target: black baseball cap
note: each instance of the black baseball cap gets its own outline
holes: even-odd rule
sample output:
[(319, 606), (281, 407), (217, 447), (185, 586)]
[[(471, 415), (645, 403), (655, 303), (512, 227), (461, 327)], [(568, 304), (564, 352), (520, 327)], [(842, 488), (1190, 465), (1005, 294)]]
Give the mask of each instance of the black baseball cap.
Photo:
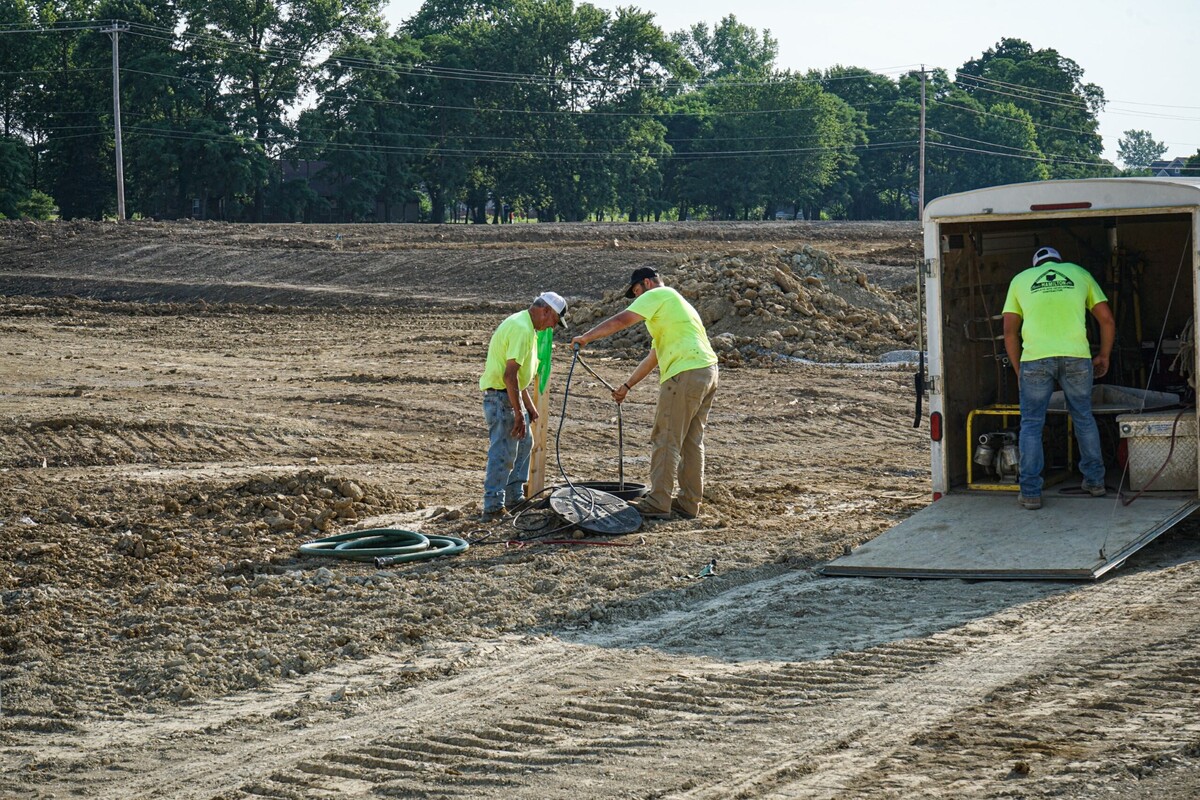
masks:
[(659, 273), (653, 267), (639, 267), (633, 271), (625, 296), (628, 298), (634, 298), (633, 287), (645, 280), (651, 278), (658, 279)]

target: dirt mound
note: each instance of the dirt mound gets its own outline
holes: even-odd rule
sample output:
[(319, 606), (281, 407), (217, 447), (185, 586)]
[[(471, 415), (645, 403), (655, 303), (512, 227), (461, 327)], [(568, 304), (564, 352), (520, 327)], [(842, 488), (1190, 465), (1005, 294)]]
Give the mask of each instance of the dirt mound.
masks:
[[(694, 304), (708, 331), (722, 364), (733, 366), (776, 363), (781, 357), (827, 362), (873, 362), (884, 352), (910, 347), (916, 340), (916, 310), (899, 295), (870, 283), (865, 273), (842, 263), (827, 252), (806, 245), (794, 250), (781, 248), (766, 252), (713, 254), (706, 257), (686, 260), (663, 273), (664, 280)], [(579, 303), (571, 312), (571, 322), (583, 329), (625, 308), (628, 302), (621, 290), (610, 291), (597, 303)], [(650, 343), (644, 326), (634, 326), (604, 341), (630, 357), (640, 357)]]

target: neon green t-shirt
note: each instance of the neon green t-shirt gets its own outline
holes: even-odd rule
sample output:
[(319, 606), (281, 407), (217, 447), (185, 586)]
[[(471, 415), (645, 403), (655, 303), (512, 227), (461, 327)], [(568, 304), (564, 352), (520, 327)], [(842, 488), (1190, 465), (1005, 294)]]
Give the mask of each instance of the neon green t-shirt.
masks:
[(517, 385), (518, 390), (527, 388), (538, 366), (536, 346), (537, 339), (532, 318), (527, 309), (508, 316), (497, 328), (490, 339), (485, 367), (479, 383), (480, 389), (505, 389), (504, 376), (507, 361), (511, 359), (518, 362)]
[(1054, 357), (1092, 357), (1087, 337), (1086, 315), (1096, 303), (1106, 302), (1107, 298), (1091, 274), (1077, 264), (1047, 262), (1018, 274), (1011, 282), (1003, 311), (1022, 316), (1022, 362)]
[(658, 287), (641, 293), (627, 309), (642, 316), (653, 341), (653, 347), (657, 354), (661, 383), (681, 372), (715, 365), (719, 361), (712, 348), (701, 320), (694, 308), (675, 290), (669, 287)]

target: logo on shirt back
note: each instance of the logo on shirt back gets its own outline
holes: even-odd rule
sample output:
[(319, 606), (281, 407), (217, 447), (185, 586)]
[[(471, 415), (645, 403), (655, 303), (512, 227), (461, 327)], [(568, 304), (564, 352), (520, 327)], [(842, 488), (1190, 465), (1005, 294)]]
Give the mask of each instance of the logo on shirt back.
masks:
[(1048, 292), (1055, 292), (1072, 289), (1076, 286), (1068, 277), (1057, 269), (1051, 268), (1040, 275), (1033, 283), (1030, 288), (1031, 293)]

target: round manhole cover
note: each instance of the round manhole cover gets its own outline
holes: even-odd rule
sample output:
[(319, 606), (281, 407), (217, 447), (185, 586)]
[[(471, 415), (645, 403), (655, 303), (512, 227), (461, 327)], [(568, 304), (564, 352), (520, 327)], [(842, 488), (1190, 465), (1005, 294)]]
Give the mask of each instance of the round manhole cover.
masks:
[(575, 524), (586, 531), (607, 535), (617, 535), (635, 532), (641, 525), (641, 515), (624, 501), (608, 493), (576, 485), (563, 487), (556, 490), (550, 496), (550, 507), (568, 522)]

